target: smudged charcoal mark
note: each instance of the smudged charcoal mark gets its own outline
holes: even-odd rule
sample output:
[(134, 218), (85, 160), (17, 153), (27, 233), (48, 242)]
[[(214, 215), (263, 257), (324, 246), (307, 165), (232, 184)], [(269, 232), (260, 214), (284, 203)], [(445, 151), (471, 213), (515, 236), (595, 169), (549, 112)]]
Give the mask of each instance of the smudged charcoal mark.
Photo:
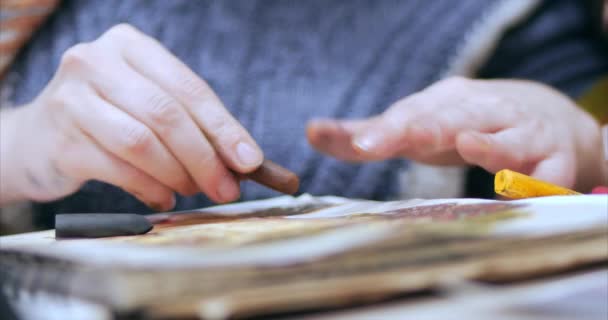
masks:
[(409, 219), (430, 219), (434, 221), (441, 220), (450, 220), (468, 219), (498, 214), (522, 208), (522, 204), (500, 203), (487, 203), (469, 204), (445, 203), (433, 205), (417, 206), (394, 210), (390, 210), (383, 213), (383, 217), (391, 219), (398, 219), (402, 218)]

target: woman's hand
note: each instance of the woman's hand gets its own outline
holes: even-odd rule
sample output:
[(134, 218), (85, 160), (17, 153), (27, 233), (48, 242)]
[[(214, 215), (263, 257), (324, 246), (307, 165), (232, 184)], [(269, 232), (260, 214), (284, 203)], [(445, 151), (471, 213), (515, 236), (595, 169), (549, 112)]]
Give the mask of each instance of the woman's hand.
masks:
[(153, 208), (167, 211), (175, 205), (174, 191), (188, 196), (201, 190), (214, 201), (227, 202), (239, 197), (239, 184), (229, 169), (242, 173), (253, 171), (263, 160), (262, 152), (250, 135), (231, 115), (206, 83), (156, 41), (128, 25), (118, 25), (108, 31), (95, 41), (76, 45), (65, 52), (56, 74), (40, 95), (27, 106), (2, 114), (3, 135), (2, 158), (2, 202), (20, 199), (50, 200), (65, 196), (75, 191), (87, 180), (95, 179), (119, 186)]
[(541, 179), (568, 187), (576, 187), (584, 191), (595, 185), (605, 183), (602, 161), (600, 129), (598, 123), (566, 97), (546, 86), (534, 82), (510, 80), (474, 80), (456, 77), (444, 80), (397, 102), (382, 114), (369, 119), (344, 121), (336, 120), (319, 120), (311, 122), (308, 127), (308, 137), (312, 145), (321, 151), (346, 161), (369, 161), (403, 157), (430, 164), (442, 165), (475, 164), (493, 173), (506, 167)]

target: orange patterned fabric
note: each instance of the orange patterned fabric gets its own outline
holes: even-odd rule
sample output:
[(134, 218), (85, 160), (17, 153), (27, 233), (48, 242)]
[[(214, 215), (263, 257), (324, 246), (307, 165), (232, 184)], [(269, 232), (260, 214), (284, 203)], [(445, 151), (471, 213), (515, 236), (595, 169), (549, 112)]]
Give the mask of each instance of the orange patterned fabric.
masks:
[(0, 0), (0, 78), (4, 75), (17, 53), (26, 43), (39, 26), (54, 10), (57, 6), (60, 0)]

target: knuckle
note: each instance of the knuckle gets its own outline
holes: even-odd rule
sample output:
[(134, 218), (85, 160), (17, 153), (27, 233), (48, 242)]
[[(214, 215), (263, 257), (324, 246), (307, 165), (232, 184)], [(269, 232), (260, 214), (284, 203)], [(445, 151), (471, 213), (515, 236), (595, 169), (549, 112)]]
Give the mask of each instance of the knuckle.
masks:
[(223, 119), (213, 119), (208, 122), (208, 128), (213, 135), (221, 138), (223, 141), (222, 145), (231, 145), (231, 141), (235, 142), (239, 139), (239, 135), (240, 131), (238, 127), (230, 121)]
[(169, 96), (163, 93), (156, 93), (148, 96), (148, 106), (149, 104), (148, 116), (154, 123), (162, 126), (163, 127), (172, 127), (176, 125), (179, 119), (180, 109), (176, 101)]
[(191, 97), (195, 97), (203, 100), (203, 105), (207, 100), (211, 99), (210, 92), (209, 88), (205, 84), (202, 80), (195, 78), (197, 77), (186, 76), (181, 79), (179, 86), (187, 96)]
[(76, 116), (73, 112), (82, 106), (81, 93), (77, 91), (80, 89), (68, 83), (62, 83), (57, 86), (54, 89), (44, 96), (44, 108), (51, 112), (52, 119), (67, 119)]
[(142, 125), (132, 124), (124, 128), (122, 145), (125, 151), (132, 153), (144, 153), (151, 148), (154, 140), (154, 134), (148, 129)]
[(539, 119), (532, 119), (530, 120), (529, 121), (529, 126), (533, 134), (541, 134), (545, 133), (546, 127), (546, 122)]
[(107, 30), (96, 42), (103, 43), (107, 45), (114, 46), (117, 44), (120, 46), (131, 45), (140, 41), (144, 35), (143, 33), (133, 26), (129, 24), (125, 23), (121, 23), (114, 26)]
[(430, 104), (428, 98), (426, 94), (422, 92), (418, 92), (410, 95), (396, 102), (387, 109), (384, 114), (394, 115), (403, 118), (407, 118), (408, 114), (411, 117), (423, 112), (425, 112), (430, 109)]
[(219, 160), (215, 154), (216, 153), (210, 152), (203, 152), (200, 156), (200, 163), (206, 164), (205, 165), (205, 167), (208, 168), (210, 172), (216, 172), (215, 168), (217, 168), (219, 164)]
[(415, 106), (415, 109), (418, 110), (423, 107), (427, 105), (428, 105), (427, 97), (424, 93), (420, 92), (416, 92), (403, 99), (399, 101), (395, 104), (395, 107), (399, 107), (405, 109), (409, 106)]
[(110, 28), (105, 34), (109, 37), (131, 37), (138, 34), (139, 33), (137, 29), (133, 26), (127, 23), (120, 23)]
[[(484, 114), (477, 111), (482, 110), (493, 109), (500, 110), (504, 110), (509, 102), (503, 97), (499, 95), (491, 93), (481, 93), (477, 92), (477, 93), (470, 94), (463, 98), (463, 105), (467, 107), (462, 109), (467, 109), (469, 115), (473, 118), (478, 118)], [(510, 112), (508, 116), (512, 116), (514, 112)], [(484, 119), (477, 119), (477, 121), (481, 121)]]
[[(50, 94), (47, 96), (45, 106), (53, 110), (54, 114), (62, 114), (66, 111), (68, 103), (67, 99), (73, 95), (73, 90), (65, 84), (61, 84)], [(72, 92), (72, 94), (69, 93)]]
[(496, 94), (483, 94), (485, 95), (480, 95), (476, 98), (472, 99), (477, 99), (480, 103), (481, 106), (488, 107), (502, 107), (510, 104), (508, 100), (501, 96)]
[(90, 43), (80, 43), (66, 50), (62, 56), (61, 61), (61, 66), (64, 68), (81, 68), (90, 65), (92, 48)]
[(471, 80), (465, 77), (459, 76), (451, 76), (439, 82), (440, 85), (449, 88), (453, 90), (460, 90), (469, 88), (471, 84)]

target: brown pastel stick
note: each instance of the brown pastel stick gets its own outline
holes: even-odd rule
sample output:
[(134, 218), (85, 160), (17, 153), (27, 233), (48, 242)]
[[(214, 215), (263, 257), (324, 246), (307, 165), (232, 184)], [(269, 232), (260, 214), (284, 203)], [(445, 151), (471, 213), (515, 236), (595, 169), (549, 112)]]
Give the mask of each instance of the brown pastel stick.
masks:
[(298, 191), (299, 185), (299, 179), (295, 173), (269, 160), (264, 160), (260, 167), (252, 172), (240, 176), (252, 180), (267, 187), (285, 194), (294, 194)]

